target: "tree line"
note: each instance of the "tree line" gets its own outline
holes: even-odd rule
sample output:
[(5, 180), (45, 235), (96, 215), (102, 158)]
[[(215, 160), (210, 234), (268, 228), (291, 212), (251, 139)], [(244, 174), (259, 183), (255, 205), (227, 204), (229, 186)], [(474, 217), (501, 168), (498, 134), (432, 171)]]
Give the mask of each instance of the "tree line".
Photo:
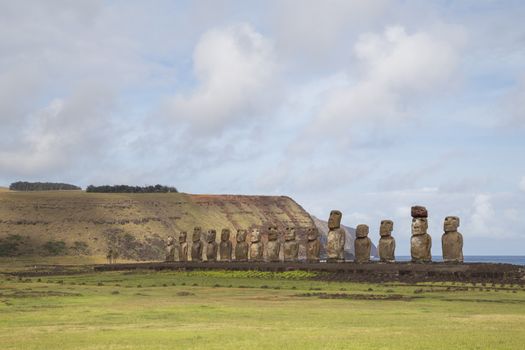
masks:
[(172, 192), (176, 193), (178, 192), (175, 187), (165, 186), (158, 184), (153, 186), (140, 186), (118, 185), (106, 185), (98, 186), (90, 185), (86, 188), (86, 192), (101, 193), (165, 193)]
[(15, 191), (45, 191), (66, 190), (81, 190), (81, 187), (76, 186), (71, 184), (64, 183), (42, 182), (35, 182), (17, 181), (19, 182), (14, 182), (10, 184), (9, 189)]

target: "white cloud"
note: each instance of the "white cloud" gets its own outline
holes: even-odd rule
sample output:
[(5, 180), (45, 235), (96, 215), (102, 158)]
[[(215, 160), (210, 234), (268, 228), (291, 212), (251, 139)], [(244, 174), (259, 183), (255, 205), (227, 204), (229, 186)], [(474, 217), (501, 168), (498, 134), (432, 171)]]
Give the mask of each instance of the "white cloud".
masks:
[(176, 94), (169, 103), (170, 114), (175, 118), (187, 121), (198, 131), (210, 132), (219, 131), (227, 125), (253, 115), (260, 115), (262, 111), (268, 110), (272, 103), (270, 96), (274, 96), (275, 90), (274, 82), (276, 77), (277, 69), (272, 42), (256, 31), (248, 23), (217, 29), (213, 29), (205, 33), (200, 39), (193, 54), (194, 73), (198, 81), (197, 87), (190, 94)]
[(484, 194), (478, 194), (474, 199), (472, 206), (472, 213), (470, 219), (470, 226), (472, 230), (472, 234), (477, 236), (494, 235), (497, 227), (494, 226), (494, 221), (496, 218), (496, 214), (493, 208), (490, 195)]
[(520, 189), (524, 192), (525, 192), (525, 176), (523, 176), (520, 181), (519, 186)]
[(458, 62), (458, 54), (453, 46), (444, 38), (422, 31), (410, 34), (401, 26), (387, 27), (382, 34), (370, 33), (361, 35), (353, 48), (359, 69), (358, 80), (348, 74), (346, 82), (343, 86), (338, 86), (328, 91), (314, 123), (314, 129), (322, 128), (337, 132), (348, 132), (347, 128), (355, 122), (395, 122), (408, 116), (412, 105), (418, 105), (418, 100), (449, 84)]

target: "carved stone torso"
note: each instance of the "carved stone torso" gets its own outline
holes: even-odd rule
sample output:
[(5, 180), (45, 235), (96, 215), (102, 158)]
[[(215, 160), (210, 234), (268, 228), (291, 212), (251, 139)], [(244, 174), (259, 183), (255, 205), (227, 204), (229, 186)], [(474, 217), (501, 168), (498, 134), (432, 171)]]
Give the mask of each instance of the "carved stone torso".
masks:
[(355, 251), (355, 262), (360, 263), (365, 263), (370, 261), (371, 245), (371, 240), (367, 237), (363, 237), (361, 238), (356, 238), (354, 243)]
[(219, 250), (220, 260), (223, 261), (231, 261), (232, 257), (232, 242), (228, 240), (229, 241), (221, 241), (219, 245)]
[(274, 241), (268, 241), (266, 245), (266, 248), (267, 260), (271, 262), (278, 262), (280, 259), (280, 253), (281, 243), (276, 240)]
[(186, 242), (182, 242), (184, 243), (180, 243), (178, 247), (179, 252), (178, 256), (179, 260), (177, 261), (187, 261), (188, 259), (188, 243)]
[(442, 246), (443, 262), (462, 262), (464, 261), (462, 249), (463, 247), (463, 238), (461, 233), (457, 232), (447, 232), (443, 234), (442, 239)]
[(411, 256), (413, 262), (429, 262), (432, 260), (431, 253), (432, 240), (430, 235), (427, 233), (423, 234), (413, 235), (411, 238)]
[(283, 249), (284, 257), (284, 261), (297, 261), (298, 259), (299, 243), (295, 240), (289, 240), (291, 241), (286, 241), (285, 240)]
[(385, 262), (394, 262), (395, 260), (395, 239), (391, 236), (384, 236), (380, 238), (379, 242), (378, 249), (380, 260), (380, 261)]
[(207, 242), (206, 247), (206, 255), (207, 261), (216, 261), (217, 257), (218, 244), (214, 241), (212, 242)]
[(250, 244), (249, 253), (249, 259), (252, 261), (262, 261), (263, 259), (263, 246), (262, 242), (258, 241), (259, 242), (253, 242)]
[(308, 240), (307, 245), (307, 252), (306, 250), (307, 256), (307, 260), (311, 262), (318, 262), (320, 258), (320, 241), (318, 237), (317, 239), (313, 240)]
[(333, 229), (328, 232), (327, 243), (326, 249), (329, 261), (344, 261), (344, 255), (345, 235), (345, 231), (340, 226), (339, 228)]
[(172, 244), (170, 244), (166, 246), (166, 254), (165, 261), (170, 262), (171, 262), (175, 261), (175, 246)]
[(203, 245), (201, 241), (194, 241), (192, 244), (191, 254), (192, 260), (193, 261), (202, 261), (202, 253)]
[(238, 242), (235, 248), (235, 260), (238, 261), (247, 261), (248, 259), (248, 253), (249, 247), (247, 242)]

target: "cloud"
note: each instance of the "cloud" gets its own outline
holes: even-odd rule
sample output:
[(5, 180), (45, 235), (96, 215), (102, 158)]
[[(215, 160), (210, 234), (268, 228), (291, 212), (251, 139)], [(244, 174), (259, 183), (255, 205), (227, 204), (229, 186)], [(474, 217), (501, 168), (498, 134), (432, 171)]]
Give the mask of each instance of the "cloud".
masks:
[(172, 97), (168, 104), (168, 110), (173, 119), (188, 122), (197, 132), (217, 133), (229, 125), (260, 115), (271, 107), (276, 87), (274, 85), (278, 68), (274, 55), (273, 43), (247, 24), (240, 24), (222, 28), (209, 30), (201, 37), (193, 53), (193, 68), (198, 85), (189, 93), (179, 93)]
[(520, 181), (519, 183), (519, 187), (521, 190), (521, 191), (525, 192), (525, 176), (523, 176)]
[(446, 38), (423, 31), (408, 33), (402, 25), (385, 28), (384, 33), (370, 33), (362, 34), (354, 46), (354, 53), (358, 68), (356, 75), (346, 75), (346, 81), (327, 91), (313, 124), (313, 130), (322, 129), (337, 133), (347, 132), (349, 127), (358, 122), (385, 123), (392, 124), (411, 116), (411, 108), (418, 104), (418, 100), (431, 95), (449, 84), (458, 63), (458, 53)]

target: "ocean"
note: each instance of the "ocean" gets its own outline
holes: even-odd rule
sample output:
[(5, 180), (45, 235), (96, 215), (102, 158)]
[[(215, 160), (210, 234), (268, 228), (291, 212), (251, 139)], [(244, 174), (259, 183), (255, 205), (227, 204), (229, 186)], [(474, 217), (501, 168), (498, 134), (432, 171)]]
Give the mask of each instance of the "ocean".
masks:
[[(463, 257), (465, 262), (471, 262), (494, 263), (506, 263), (518, 265), (525, 265), (525, 256), (483, 256), (467, 255)], [(409, 256), (396, 256), (396, 260), (401, 261), (408, 261), (412, 258)], [(433, 261), (438, 262), (442, 261), (442, 256), (433, 256)]]

